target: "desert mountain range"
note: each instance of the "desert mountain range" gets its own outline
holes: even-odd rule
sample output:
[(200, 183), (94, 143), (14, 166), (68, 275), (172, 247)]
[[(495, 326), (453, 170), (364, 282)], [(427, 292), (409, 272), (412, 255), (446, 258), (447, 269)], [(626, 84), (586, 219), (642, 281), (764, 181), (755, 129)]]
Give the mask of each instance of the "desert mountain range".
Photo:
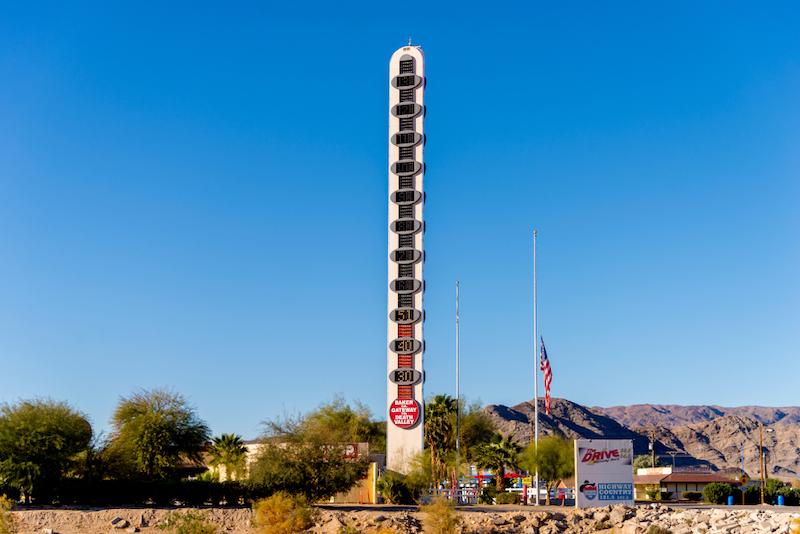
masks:
[(617, 406), (608, 408), (596, 407), (589, 408), (594, 412), (603, 414), (614, 419), (621, 424), (629, 428), (645, 426), (676, 427), (706, 422), (730, 415), (736, 415), (751, 419), (764, 425), (781, 424), (795, 424), (800, 423), (800, 407), (789, 407), (775, 408), (755, 406), (728, 408), (714, 405), (696, 406), (660, 405), (639, 404), (628, 406)]
[[(739, 473), (742, 467), (742, 452), (744, 452), (744, 469), (750, 477), (759, 477), (759, 423), (765, 425), (762, 432), (763, 448), (767, 461), (765, 472), (769, 477), (778, 478), (788, 482), (797, 478), (800, 471), (800, 407), (770, 408), (753, 406), (734, 408), (714, 406), (636, 405), (628, 407), (618, 406), (610, 408), (586, 407), (564, 399), (552, 398), (551, 403), (551, 415), (545, 415), (543, 399), (539, 400), (540, 437), (557, 431), (570, 438), (597, 439), (633, 439), (635, 454), (649, 454), (648, 444), (652, 435), (655, 439), (655, 451), (660, 460), (669, 466), (673, 463), (678, 467), (705, 466), (722, 473)], [(483, 410), (505, 436), (513, 432), (516, 439), (525, 444), (529, 443), (533, 434), (534, 406), (532, 400), (512, 407), (491, 404)]]

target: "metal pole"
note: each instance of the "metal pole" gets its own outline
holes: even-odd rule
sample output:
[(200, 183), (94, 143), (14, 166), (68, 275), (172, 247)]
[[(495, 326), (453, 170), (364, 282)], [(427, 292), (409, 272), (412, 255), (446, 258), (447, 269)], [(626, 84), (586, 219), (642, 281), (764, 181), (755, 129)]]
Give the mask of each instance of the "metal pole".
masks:
[(740, 474), (744, 475), (745, 474), (744, 465), (744, 442), (741, 442), (741, 451), (742, 467), (741, 469), (742, 473)]
[(651, 440), (652, 460), (652, 468), (655, 468), (655, 433), (653, 430), (651, 433)]
[[(457, 489), (461, 489), (458, 486), (458, 481), (460, 478), (460, 408), (459, 385), (459, 283), (457, 280), (456, 287), (456, 428), (456, 479)], [(458, 494), (460, 499), (460, 491)]]
[[(534, 314), (534, 368), (535, 386), (534, 391), (535, 423), (534, 446), (538, 449), (539, 426), (538, 397), (538, 377), (539, 365), (538, 350), (539, 342), (538, 338), (537, 309), (537, 243), (537, 232), (533, 231), (534, 272)], [(535, 503), (537, 506), (540, 504), (538, 468), (535, 473)]]
[(760, 467), (761, 491), (761, 504), (764, 505), (764, 483), (763, 452), (762, 429), (761, 423), (759, 423), (759, 445)]

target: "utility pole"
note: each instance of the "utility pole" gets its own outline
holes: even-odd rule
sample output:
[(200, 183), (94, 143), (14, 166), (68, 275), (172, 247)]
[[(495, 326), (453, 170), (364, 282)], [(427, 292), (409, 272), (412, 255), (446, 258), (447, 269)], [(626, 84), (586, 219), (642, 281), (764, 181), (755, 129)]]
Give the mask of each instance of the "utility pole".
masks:
[(652, 457), (652, 468), (655, 468), (655, 434), (654, 430), (652, 431), (651, 432), (651, 441), (650, 445)]

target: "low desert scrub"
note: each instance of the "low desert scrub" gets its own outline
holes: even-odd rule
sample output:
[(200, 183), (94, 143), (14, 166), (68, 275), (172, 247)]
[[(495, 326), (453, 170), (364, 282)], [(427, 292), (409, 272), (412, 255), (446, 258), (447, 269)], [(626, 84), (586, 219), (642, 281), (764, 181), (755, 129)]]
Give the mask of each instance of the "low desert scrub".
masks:
[(456, 513), (454, 504), (450, 501), (443, 498), (432, 500), (431, 504), (421, 506), (421, 511), (425, 513), (426, 515), (422, 522), (424, 531), (428, 534), (455, 534), (461, 522), (461, 520)]
[(514, 492), (501, 492), (503, 493), (498, 493), (495, 499), (496, 504), (520, 504), (520, 495)]
[(185, 513), (173, 512), (169, 512), (164, 522), (156, 528), (172, 532), (176, 534), (215, 534), (218, 528), (217, 525), (209, 523), (208, 514), (195, 509)]
[(278, 492), (269, 497), (254, 503), (252, 524), (262, 534), (291, 534), (308, 530), (314, 523), (319, 511), (308, 506), (305, 496), (292, 496), (285, 492)]
[(16, 517), (9, 510), (14, 506), (15, 502), (11, 499), (7, 498), (4, 494), (0, 499), (0, 534), (16, 534), (18, 531), (18, 527)]
[(661, 526), (652, 523), (646, 532), (646, 534), (672, 534), (672, 531)]
[(608, 521), (601, 521), (597, 523), (596, 523), (594, 527), (594, 530), (605, 530), (613, 528), (613, 524)]

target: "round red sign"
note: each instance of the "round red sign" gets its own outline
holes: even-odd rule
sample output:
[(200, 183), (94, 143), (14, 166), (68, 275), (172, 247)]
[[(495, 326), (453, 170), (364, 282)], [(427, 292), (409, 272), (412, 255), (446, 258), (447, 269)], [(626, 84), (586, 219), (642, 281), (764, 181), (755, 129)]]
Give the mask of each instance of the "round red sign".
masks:
[(389, 409), (389, 416), (392, 423), (401, 428), (407, 428), (416, 424), (419, 418), (420, 409), (418, 403), (412, 399), (396, 399), (391, 405)]

